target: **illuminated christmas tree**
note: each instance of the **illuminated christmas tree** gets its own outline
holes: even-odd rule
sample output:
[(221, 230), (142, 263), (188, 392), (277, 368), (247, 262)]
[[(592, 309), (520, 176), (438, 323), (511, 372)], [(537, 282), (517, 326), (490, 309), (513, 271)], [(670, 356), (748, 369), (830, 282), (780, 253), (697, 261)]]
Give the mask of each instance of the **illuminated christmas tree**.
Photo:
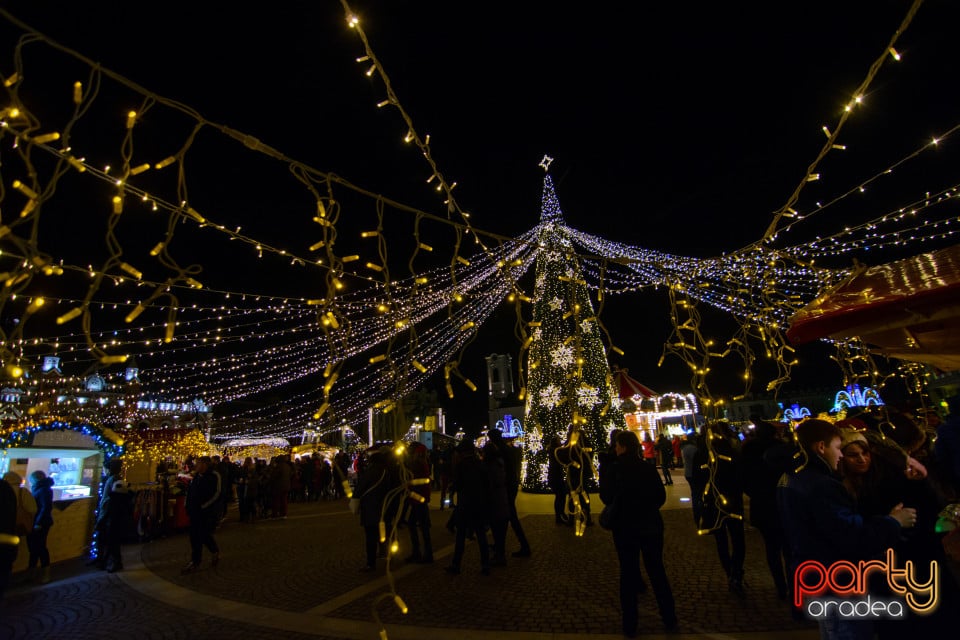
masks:
[[(569, 239), (549, 172), (544, 180), (539, 237), (540, 250), (536, 264), (533, 310), (527, 357), (526, 421), (528, 433), (525, 449), (524, 489), (530, 491), (548, 491), (547, 474), (550, 441), (557, 435), (565, 444), (572, 427), (582, 432), (580, 444), (586, 447), (606, 448), (611, 429), (626, 429), (618, 398), (612, 392), (612, 377), (599, 326), (577, 256)], [(548, 171), (550, 159), (546, 156), (540, 166)]]

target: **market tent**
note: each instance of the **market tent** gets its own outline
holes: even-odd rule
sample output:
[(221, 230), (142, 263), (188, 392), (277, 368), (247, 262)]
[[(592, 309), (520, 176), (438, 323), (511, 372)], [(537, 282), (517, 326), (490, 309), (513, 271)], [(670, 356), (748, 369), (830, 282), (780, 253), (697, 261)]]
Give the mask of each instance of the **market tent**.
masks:
[(834, 289), (819, 297), (791, 317), (787, 337), (795, 345), (823, 338), (841, 339), (859, 337), (877, 353), (890, 357), (929, 364), (943, 371), (960, 370), (960, 244), (949, 248), (882, 265), (859, 270)]
[(629, 376), (627, 369), (618, 368), (613, 371), (614, 379), (614, 388), (618, 390), (620, 399), (629, 399), (638, 396), (645, 398), (650, 398), (660, 395), (648, 387), (647, 387)]

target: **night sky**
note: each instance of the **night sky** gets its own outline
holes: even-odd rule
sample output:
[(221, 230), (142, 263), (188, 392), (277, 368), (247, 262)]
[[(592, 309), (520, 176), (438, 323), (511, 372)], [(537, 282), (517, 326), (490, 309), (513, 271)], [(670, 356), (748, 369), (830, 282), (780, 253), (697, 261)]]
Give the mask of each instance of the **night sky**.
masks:
[[(544, 153), (556, 158), (551, 169), (567, 222), (574, 228), (621, 242), (682, 255), (718, 256), (758, 241), (824, 144), (823, 126), (833, 126), (912, 5), (907, 1), (734, 3), (701, 2), (584, 4), (548, 2), (494, 3), (390, 0), (350, 3), (418, 132), (430, 134), (432, 154), (477, 228), (507, 236), (519, 235), (538, 221), (543, 172), (537, 165)], [(304, 0), (248, 5), (172, 1), (159, 3), (29, 1), (5, 2), (2, 8), (38, 31), (150, 91), (192, 107), (209, 120), (256, 137), (291, 158), (342, 177), (368, 191), (442, 217), (446, 210), (425, 179), (432, 173), (419, 153), (401, 141), (406, 128), (394, 109), (376, 107), (384, 97), (382, 81), (364, 76), (362, 44), (346, 24), (341, 2)], [(952, 32), (960, 13), (955, 1), (926, 1), (896, 45), (904, 60), (883, 64), (859, 112), (847, 122), (840, 140), (848, 149), (829, 156), (820, 167), (821, 179), (805, 188), (798, 207), (832, 199), (960, 122), (956, 77), (960, 77), (960, 43)], [(263, 210), (298, 204), (303, 194), (256, 190), (277, 169), (227, 146), (218, 161), (195, 169), (202, 177), (191, 195), (229, 224), (259, 230), (282, 246), (299, 232)], [(669, 329), (666, 299), (650, 291), (610, 302), (605, 317), (632, 375), (658, 391), (687, 391), (688, 381), (682, 362), (656, 364)], [(903, 169), (868, 198), (844, 206), (797, 235), (794, 242), (842, 228), (848, 220), (867, 218), (950, 182), (949, 144), (935, 163)], [(465, 367), (482, 391), (450, 408), (458, 420), (470, 424), (485, 410), (483, 355), (516, 351), (512, 309), (503, 309), (480, 336)], [(246, 291), (296, 295), (298, 287), (253, 275), (242, 284)], [(820, 359), (815, 368), (798, 368), (796, 385), (823, 383), (825, 362)], [(16, 31), (0, 19), (6, 76)], [(200, 246), (207, 263), (221, 260), (220, 248)], [(729, 329), (726, 318), (706, 310), (721, 334)], [(228, 279), (232, 270), (211, 265), (211, 278)], [(860, 262), (875, 263), (880, 257), (858, 256)]]

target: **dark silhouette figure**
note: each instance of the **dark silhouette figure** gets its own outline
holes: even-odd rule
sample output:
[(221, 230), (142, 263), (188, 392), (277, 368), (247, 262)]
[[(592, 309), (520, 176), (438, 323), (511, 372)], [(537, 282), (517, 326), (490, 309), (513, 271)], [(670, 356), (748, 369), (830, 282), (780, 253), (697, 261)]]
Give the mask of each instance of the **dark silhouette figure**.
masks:
[(615, 447), (616, 459), (605, 456), (601, 459), (600, 476), (600, 496), (605, 505), (613, 505), (617, 513), (611, 526), (620, 567), (619, 593), (622, 612), (622, 627), (625, 637), (636, 637), (639, 617), (637, 599), (647, 589), (640, 570), (641, 557), (656, 598), (660, 615), (667, 631), (676, 631), (678, 627), (674, 599), (663, 561), (664, 526), (660, 510), (666, 499), (666, 492), (655, 467), (644, 462), (640, 456), (640, 443), (635, 433), (627, 430), (616, 434)]
[(506, 484), (509, 525), (516, 536), (520, 545), (520, 549), (512, 553), (512, 557), (530, 557), (531, 549), (518, 515), (516, 507), (516, 499), (519, 492), (522, 461), (522, 453), (520, 449), (512, 445), (510, 441), (502, 436), (502, 432), (493, 429), (488, 432), (489, 439), (496, 447), (503, 460)]
[(674, 457), (674, 450), (673, 443), (662, 433), (656, 441), (656, 449), (659, 454), (663, 476), (664, 484), (669, 485), (673, 485), (672, 475), (670, 470), (673, 465)]
[(490, 492), (487, 473), (478, 457), (476, 448), (471, 440), (465, 440), (456, 446), (453, 470), (453, 484), (457, 499), (457, 505), (454, 511), (453, 520), (456, 532), (455, 537), (454, 555), (450, 565), (445, 569), (448, 573), (459, 574), (461, 567), (467, 533), (471, 531), (475, 533), (480, 555), (481, 571), (485, 576), (490, 574), (489, 548), (486, 532), (488, 524), (490, 508)]
[(566, 483), (564, 466), (557, 457), (558, 450), (562, 447), (562, 439), (558, 436), (554, 436), (549, 447), (548, 478), (548, 484), (554, 496), (554, 504), (555, 522), (559, 525), (569, 524), (569, 518), (565, 512), (565, 508), (568, 492)]
[(202, 557), (202, 550), (205, 545), (212, 555), (211, 565), (216, 567), (219, 561), (219, 547), (213, 535), (222, 513), (222, 505), (220, 495), (222, 488), (222, 482), (219, 471), (215, 469), (210, 456), (201, 456), (197, 461), (195, 474), (188, 486), (186, 498), (186, 510), (190, 520), (189, 531), (191, 550), (191, 561), (182, 569), (181, 573), (190, 573), (199, 569)]
[(777, 507), (776, 496), (777, 484), (784, 471), (767, 461), (766, 454), (772, 449), (777, 450), (792, 449), (791, 445), (779, 439), (776, 425), (755, 418), (755, 436), (742, 445), (741, 457), (743, 472), (743, 487), (746, 494), (750, 499), (750, 523), (761, 533), (764, 543), (768, 568), (780, 599), (786, 599), (789, 591), (789, 580), (786, 573), (785, 536)]

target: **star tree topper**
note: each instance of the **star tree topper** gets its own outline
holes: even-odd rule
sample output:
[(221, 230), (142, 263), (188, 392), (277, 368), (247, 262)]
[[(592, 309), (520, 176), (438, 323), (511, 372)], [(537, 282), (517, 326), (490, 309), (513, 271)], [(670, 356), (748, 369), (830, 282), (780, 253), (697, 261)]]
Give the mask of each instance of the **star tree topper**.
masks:
[(548, 155), (544, 155), (543, 159), (540, 162), (538, 166), (544, 169), (545, 173), (549, 171), (550, 164), (552, 163), (554, 159)]

